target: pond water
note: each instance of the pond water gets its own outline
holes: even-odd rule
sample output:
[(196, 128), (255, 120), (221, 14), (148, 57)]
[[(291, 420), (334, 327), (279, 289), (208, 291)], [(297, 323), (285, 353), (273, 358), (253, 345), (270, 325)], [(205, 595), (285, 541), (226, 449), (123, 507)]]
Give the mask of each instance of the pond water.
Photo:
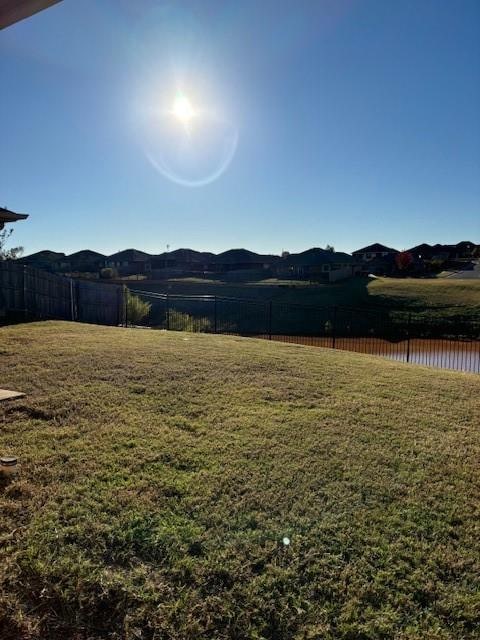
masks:
[(400, 361), (440, 368), (476, 373), (480, 373), (480, 341), (459, 341), (443, 339), (411, 339), (409, 344), (407, 341), (391, 342), (378, 338), (343, 338), (339, 337), (334, 340), (330, 337), (298, 336), (276, 335), (271, 338), (277, 341), (339, 349), (381, 356)]

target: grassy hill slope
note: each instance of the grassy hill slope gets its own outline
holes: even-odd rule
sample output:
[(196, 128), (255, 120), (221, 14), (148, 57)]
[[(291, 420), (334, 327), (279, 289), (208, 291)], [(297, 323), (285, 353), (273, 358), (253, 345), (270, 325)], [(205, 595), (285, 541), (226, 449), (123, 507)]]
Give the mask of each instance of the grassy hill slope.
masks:
[(480, 631), (479, 456), (480, 376), (430, 370), (361, 355), (233, 337), (109, 328), (53, 322), (0, 329), (1, 386), (25, 390), (27, 398), (0, 405), (0, 453), (17, 455), (22, 466), (18, 481), (0, 487), (0, 638), (121, 639), (352, 639), (369, 638), (424, 639), (477, 638)]
[(372, 302), (395, 307), (406, 307), (412, 311), (421, 311), (427, 308), (433, 309), (438, 313), (462, 313), (466, 315), (473, 314), (480, 317), (480, 280), (420, 279), (408, 279), (378, 278), (370, 282), (368, 286), (368, 292)]

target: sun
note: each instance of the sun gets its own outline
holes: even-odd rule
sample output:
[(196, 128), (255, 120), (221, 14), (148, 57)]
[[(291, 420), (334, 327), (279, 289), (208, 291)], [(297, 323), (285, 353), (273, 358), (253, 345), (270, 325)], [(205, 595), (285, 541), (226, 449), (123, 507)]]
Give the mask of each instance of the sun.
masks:
[(172, 107), (171, 112), (175, 118), (181, 122), (185, 126), (189, 125), (191, 121), (195, 116), (195, 111), (189, 99), (185, 95), (181, 94), (177, 94), (173, 103)]

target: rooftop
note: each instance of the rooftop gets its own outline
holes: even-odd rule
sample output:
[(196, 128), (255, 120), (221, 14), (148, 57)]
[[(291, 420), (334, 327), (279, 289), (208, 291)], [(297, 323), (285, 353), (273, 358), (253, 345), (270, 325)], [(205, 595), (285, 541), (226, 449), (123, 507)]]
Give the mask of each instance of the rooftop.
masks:
[(215, 256), (214, 261), (219, 264), (249, 263), (253, 264), (261, 262), (271, 262), (280, 260), (280, 256), (268, 255), (262, 255), (242, 248), (237, 249), (231, 249), (219, 254)]
[(62, 0), (0, 0), (0, 30), (9, 26), (57, 3)]
[(83, 258), (87, 257), (100, 258), (104, 259), (106, 257), (105, 255), (95, 251), (89, 249), (85, 249), (73, 253), (67, 256), (68, 259), (72, 259)]
[(124, 260), (134, 262), (145, 262), (153, 256), (145, 252), (132, 248), (120, 251), (108, 256), (108, 260)]
[(398, 250), (384, 245), (379, 243), (375, 243), (359, 249), (351, 253), (354, 255), (360, 253), (368, 253), (385, 252), (398, 253)]
[(320, 248), (312, 248), (298, 254), (292, 254), (286, 258), (287, 264), (294, 265), (314, 265), (340, 263), (350, 263), (353, 261), (352, 256), (346, 253), (331, 251)]
[(0, 207), (0, 230), (3, 228), (5, 223), (9, 223), (14, 222), (28, 218), (28, 214), (16, 213), (7, 209), (8, 208)]

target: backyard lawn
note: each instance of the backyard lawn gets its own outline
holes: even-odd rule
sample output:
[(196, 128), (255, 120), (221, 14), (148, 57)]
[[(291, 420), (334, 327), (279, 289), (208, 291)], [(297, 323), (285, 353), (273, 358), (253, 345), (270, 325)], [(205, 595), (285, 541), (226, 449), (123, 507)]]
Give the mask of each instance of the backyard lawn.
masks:
[(26, 398), (0, 403), (0, 455), (16, 455), (22, 468), (17, 480), (0, 486), (0, 639), (5, 640), (128, 640), (259, 639), (279, 640), (472, 639), (480, 637), (480, 376), (428, 369), (364, 355), (236, 337), (100, 327), (54, 321), (0, 328), (0, 386), (25, 391)]

